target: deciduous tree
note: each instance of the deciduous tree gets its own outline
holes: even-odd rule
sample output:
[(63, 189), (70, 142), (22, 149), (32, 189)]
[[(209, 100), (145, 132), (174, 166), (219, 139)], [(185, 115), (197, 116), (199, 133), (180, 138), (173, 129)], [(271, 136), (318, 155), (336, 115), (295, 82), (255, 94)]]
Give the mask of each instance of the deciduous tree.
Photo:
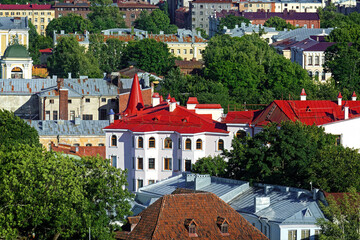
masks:
[(168, 16), (168, 15), (161, 10), (157, 9), (155, 10), (149, 14), (148, 11), (142, 11), (140, 15), (135, 21), (135, 27), (149, 32), (149, 33), (158, 34), (162, 31), (166, 34), (171, 34), (176, 33), (177, 29), (178, 28), (174, 25), (170, 24), (170, 20)]
[(250, 20), (249, 20), (244, 17), (240, 16), (235, 16), (230, 14), (223, 18), (221, 18), (221, 19), (218, 26), (218, 33), (222, 33), (223, 30), (225, 26), (229, 29), (231, 29), (235, 28), (235, 25), (241, 26), (242, 23), (245, 23), (246, 25), (250, 24)]
[(201, 158), (197, 160), (195, 164), (192, 165), (192, 172), (198, 173), (201, 174), (209, 174), (212, 176), (222, 177), (226, 176), (227, 163), (221, 156), (217, 156), (213, 157), (209, 156), (207, 157)]
[(294, 29), (296, 28), (292, 24), (285, 22), (287, 21), (279, 17), (275, 16), (270, 18), (264, 23), (265, 28), (266, 27), (275, 27), (277, 31), (283, 31), (285, 28), (289, 30)]

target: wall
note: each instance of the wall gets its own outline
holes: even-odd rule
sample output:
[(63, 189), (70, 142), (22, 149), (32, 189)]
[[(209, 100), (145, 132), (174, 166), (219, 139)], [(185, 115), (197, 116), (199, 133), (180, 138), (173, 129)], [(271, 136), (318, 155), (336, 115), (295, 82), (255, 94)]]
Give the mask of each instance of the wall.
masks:
[(68, 144), (72, 146), (74, 146), (74, 144), (78, 144), (81, 146), (87, 146), (85, 145), (89, 143), (93, 146), (97, 146), (100, 144), (105, 144), (105, 137), (104, 135), (100, 136), (85, 136), (87, 135), (79, 136), (71, 136), (61, 135), (61, 133), (59, 133), (59, 142), (57, 136), (53, 135), (54, 136), (40, 136), (39, 140), (42, 145), (48, 150), (50, 150), (50, 145), (52, 141), (57, 147), (58, 143)]
[[(5, 109), (9, 111), (13, 111), (16, 115), (26, 119), (28, 118), (39, 119), (39, 111), (38, 100), (37, 96), (33, 95), (5, 95), (1, 94), (0, 97), (0, 109)], [(31, 118), (26, 116), (31, 115)]]
[(180, 57), (183, 59), (191, 60), (190, 59), (202, 60), (202, 53), (205, 49), (207, 45), (207, 43), (167, 43), (171, 53), (173, 53), (176, 57)]
[(0, 30), (0, 56), (4, 56), (3, 55), (6, 49), (10, 44), (15, 36), (18, 35), (19, 42), (20, 44), (25, 46), (28, 47), (29, 43), (28, 34), (28, 30), (24, 30), (20, 29), (19, 30), (15, 29), (10, 29), (6, 30)]

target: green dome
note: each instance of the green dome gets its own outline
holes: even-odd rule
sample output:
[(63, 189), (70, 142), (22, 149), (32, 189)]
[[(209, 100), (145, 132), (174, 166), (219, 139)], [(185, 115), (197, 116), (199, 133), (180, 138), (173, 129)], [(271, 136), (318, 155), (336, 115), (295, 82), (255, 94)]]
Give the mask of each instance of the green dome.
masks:
[(11, 45), (6, 49), (3, 57), (6, 58), (28, 58), (30, 57), (28, 52), (25, 46), (17, 44), (13, 44), (15, 45)]

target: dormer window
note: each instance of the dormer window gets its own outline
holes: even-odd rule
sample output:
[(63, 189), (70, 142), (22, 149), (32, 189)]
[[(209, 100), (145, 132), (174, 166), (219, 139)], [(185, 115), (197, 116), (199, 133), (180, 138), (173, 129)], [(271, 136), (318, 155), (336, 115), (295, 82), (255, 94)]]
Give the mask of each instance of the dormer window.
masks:
[(197, 233), (196, 232), (196, 228), (197, 224), (194, 219), (186, 219), (185, 222), (185, 226), (188, 230), (189, 234), (189, 237), (198, 237)]
[(228, 229), (229, 223), (225, 218), (219, 216), (217, 219), (216, 223), (219, 228), (220, 231), (222, 235), (229, 235)]
[(228, 225), (229, 224), (225, 223), (221, 225), (221, 233), (228, 233)]

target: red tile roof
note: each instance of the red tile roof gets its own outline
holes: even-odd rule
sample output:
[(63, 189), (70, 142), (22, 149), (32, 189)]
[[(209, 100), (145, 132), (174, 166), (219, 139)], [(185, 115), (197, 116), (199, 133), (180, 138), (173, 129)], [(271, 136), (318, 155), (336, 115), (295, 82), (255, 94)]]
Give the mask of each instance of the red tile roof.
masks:
[[(138, 215), (138, 222), (131, 232), (130, 222), (123, 226), (123, 232), (117, 232), (116, 239), (189, 239), (193, 237), (189, 232), (188, 228), (189, 224), (194, 223), (197, 239), (209, 239), (213, 240), (220, 239), (262, 240), (269, 239), (253, 226), (238, 213), (222, 200), (214, 194), (204, 192), (188, 193), (185, 191), (178, 191), (177, 193), (163, 196)], [(221, 233), (220, 226), (221, 221), (228, 223), (228, 233)]]
[(236, 111), (228, 112), (224, 121), (226, 123), (237, 123), (250, 124), (255, 118), (257, 116), (261, 113), (261, 110), (250, 110), (248, 111)]
[(52, 50), (54, 49), (50, 48), (46, 48), (48, 49), (42, 49), (38, 51), (41, 53), (52, 53)]
[(40, 5), (36, 4), (0, 4), (0, 10), (48, 10), (52, 9), (52, 8), (51, 4), (44, 4)]
[(222, 108), (220, 104), (197, 104), (196, 107), (198, 109), (218, 109)]
[[(106, 151), (105, 146), (81, 146), (77, 147), (64, 144), (60, 144), (57, 146), (53, 143), (51, 143), (51, 149), (54, 151), (58, 152), (62, 152), (66, 154), (80, 156), (78, 157), (87, 156), (97, 156), (98, 154), (103, 158), (105, 159), (106, 157)], [(78, 151), (76, 151), (76, 148), (78, 148)]]
[(197, 97), (189, 97), (187, 103), (188, 104), (199, 104), (198, 99), (197, 101)]
[(321, 42), (317, 43), (317, 44), (306, 49), (305, 51), (319, 51), (323, 52), (324, 51), (329, 47), (335, 44), (335, 42)]

